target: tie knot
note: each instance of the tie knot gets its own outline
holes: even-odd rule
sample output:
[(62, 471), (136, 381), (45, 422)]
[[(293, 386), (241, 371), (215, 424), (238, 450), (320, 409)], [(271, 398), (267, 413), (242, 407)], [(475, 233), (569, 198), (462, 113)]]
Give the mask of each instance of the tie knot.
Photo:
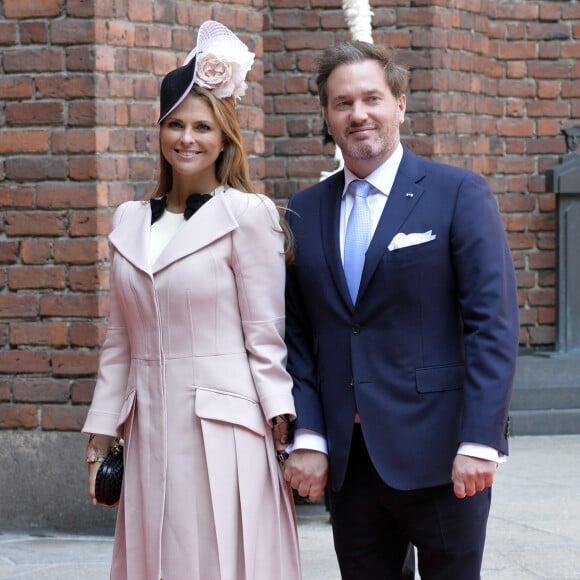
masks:
[(372, 187), (370, 183), (364, 180), (353, 180), (350, 184), (349, 188), (351, 189), (354, 195), (359, 197), (366, 198), (370, 192), (371, 188)]

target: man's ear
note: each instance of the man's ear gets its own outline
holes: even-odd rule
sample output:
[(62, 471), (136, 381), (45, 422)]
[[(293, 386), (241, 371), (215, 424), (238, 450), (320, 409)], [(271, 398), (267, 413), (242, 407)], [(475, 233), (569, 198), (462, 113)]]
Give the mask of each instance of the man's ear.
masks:
[(328, 135), (332, 135), (328, 121), (327, 110), (324, 108), (321, 110), (324, 122), (325, 127), (328, 134)]

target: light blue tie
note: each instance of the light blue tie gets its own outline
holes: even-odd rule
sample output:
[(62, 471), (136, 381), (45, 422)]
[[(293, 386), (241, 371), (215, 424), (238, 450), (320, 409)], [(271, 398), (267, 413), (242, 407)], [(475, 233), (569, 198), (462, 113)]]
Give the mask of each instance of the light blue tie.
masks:
[(369, 244), (371, 235), (371, 215), (368, 205), (367, 198), (372, 186), (367, 181), (355, 180), (349, 184), (349, 192), (354, 193), (354, 203), (347, 223), (344, 247), (344, 269), (348, 287), (354, 305), (355, 304), (361, 279), (365, 258), (365, 254)]

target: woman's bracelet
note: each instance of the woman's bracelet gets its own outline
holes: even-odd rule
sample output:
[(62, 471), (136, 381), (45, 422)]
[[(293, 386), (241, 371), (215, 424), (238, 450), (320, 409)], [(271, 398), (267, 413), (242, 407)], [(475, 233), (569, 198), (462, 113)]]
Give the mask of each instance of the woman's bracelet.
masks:
[(106, 456), (99, 454), (97, 450), (92, 447), (88, 449), (87, 453), (87, 457), (86, 461), (88, 464), (92, 464), (104, 461), (106, 457)]

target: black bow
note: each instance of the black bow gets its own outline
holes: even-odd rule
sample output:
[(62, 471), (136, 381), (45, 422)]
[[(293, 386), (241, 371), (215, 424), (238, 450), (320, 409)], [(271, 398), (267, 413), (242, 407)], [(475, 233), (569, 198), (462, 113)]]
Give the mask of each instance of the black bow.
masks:
[[(212, 198), (212, 194), (203, 194), (193, 193), (186, 199), (186, 208), (183, 215), (187, 221), (201, 206)], [(151, 224), (155, 223), (162, 215), (166, 208), (167, 195), (161, 198), (153, 198), (150, 200), (151, 206)]]
[(212, 198), (212, 194), (202, 194), (194, 193), (189, 196), (186, 201), (186, 208), (184, 212), (184, 216), (187, 221), (201, 206)]

